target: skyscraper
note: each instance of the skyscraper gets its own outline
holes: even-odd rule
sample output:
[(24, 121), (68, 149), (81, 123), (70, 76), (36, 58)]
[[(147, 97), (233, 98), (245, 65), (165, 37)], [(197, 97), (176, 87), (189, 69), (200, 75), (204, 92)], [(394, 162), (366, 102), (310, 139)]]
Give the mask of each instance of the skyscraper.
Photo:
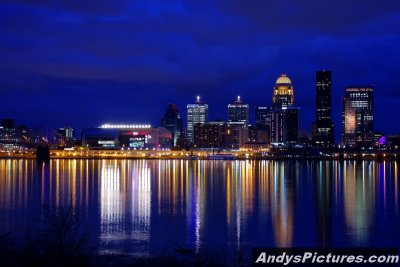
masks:
[(252, 140), (256, 142), (265, 143), (269, 143), (271, 138), (271, 119), (273, 112), (272, 108), (270, 107), (258, 106), (260, 107), (256, 107), (255, 112), (255, 127), (253, 131), (255, 135)]
[(198, 123), (204, 123), (208, 122), (208, 105), (200, 101), (200, 98), (201, 97), (197, 96), (196, 102), (187, 105), (187, 136), (188, 140), (192, 143), (194, 142), (194, 125)]
[(271, 143), (282, 143), (286, 145), (290, 145), (298, 143), (299, 129), (299, 117), (300, 109), (297, 107), (293, 107), (294, 103), (294, 90), (290, 78), (283, 73), (277, 80), (274, 89), (273, 100), (273, 104), (272, 111), (270, 111), (270, 137)]
[(297, 144), (299, 141), (299, 124), (300, 118), (299, 120), (300, 108), (298, 107), (286, 107), (288, 108), (283, 108), (284, 112), (284, 143), (289, 144)]
[(316, 113), (315, 130), (314, 145), (321, 147), (331, 147), (334, 143), (334, 127), (332, 117), (331, 84), (331, 71), (324, 70), (316, 71)]
[(228, 118), (229, 122), (242, 122), (247, 126), (248, 126), (249, 118), (249, 105), (241, 100), (240, 96), (238, 96), (236, 101), (234, 103), (228, 104)]
[(364, 145), (368, 146), (373, 142), (374, 132), (374, 88), (371, 86), (349, 86), (345, 88), (345, 95), (343, 99), (343, 107), (342, 122), (343, 126), (342, 131), (343, 131), (342, 138), (343, 145), (351, 147), (360, 147)]
[(286, 74), (282, 74), (276, 81), (275, 88), (274, 86), (273, 102), (273, 106), (279, 108), (287, 106), (292, 106), (294, 103), (294, 92), (293, 87), (291, 81), (287, 76)]
[(300, 108), (296, 107), (285, 107), (281, 109), (275, 109), (271, 114), (271, 143), (282, 143), (288, 145), (297, 144), (299, 141), (299, 114)]
[(179, 109), (178, 108), (175, 104), (169, 103), (166, 108), (162, 119), (161, 122), (162, 127), (163, 127), (170, 131), (172, 135), (172, 145), (175, 146), (177, 145), (177, 140), (180, 138), (183, 127), (183, 121), (179, 113)]
[(285, 132), (284, 123), (285, 115), (284, 110), (280, 108), (277, 108), (273, 110), (270, 115), (271, 119), (270, 134), (270, 143), (284, 143), (284, 130)]
[(258, 106), (255, 110), (255, 124), (258, 128), (263, 129), (269, 128), (271, 120), (270, 113), (272, 112), (272, 108), (271, 107)]

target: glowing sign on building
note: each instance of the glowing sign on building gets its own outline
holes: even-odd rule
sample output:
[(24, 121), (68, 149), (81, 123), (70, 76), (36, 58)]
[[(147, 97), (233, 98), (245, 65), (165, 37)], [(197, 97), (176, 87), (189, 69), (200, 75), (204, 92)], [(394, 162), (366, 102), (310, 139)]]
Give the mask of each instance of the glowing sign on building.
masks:
[(345, 115), (345, 133), (355, 133), (356, 127), (356, 112), (354, 111), (348, 111)]
[(100, 128), (107, 129), (123, 129), (140, 128), (151, 128), (151, 125), (147, 124), (109, 124), (108, 123), (101, 125)]

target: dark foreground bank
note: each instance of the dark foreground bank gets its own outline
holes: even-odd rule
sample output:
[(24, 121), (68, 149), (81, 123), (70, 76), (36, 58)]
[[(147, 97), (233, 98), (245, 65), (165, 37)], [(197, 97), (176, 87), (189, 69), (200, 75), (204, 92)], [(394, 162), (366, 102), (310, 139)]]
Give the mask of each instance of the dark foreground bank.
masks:
[(1, 266), (7, 267), (28, 266), (54, 267), (85, 266), (107, 267), (142, 266), (158, 266), (162, 267), (177, 266), (207, 266), (249, 266), (249, 261), (244, 259), (243, 255), (238, 255), (234, 258), (227, 257), (223, 252), (217, 251), (210, 251), (198, 253), (185, 253), (177, 252), (172, 255), (163, 255), (154, 257), (142, 258), (138, 258), (123, 254), (115, 255), (100, 255), (94, 252), (78, 253), (62, 253), (54, 248), (43, 252), (39, 251), (36, 244), (27, 244), (27, 246), (21, 249), (16, 248), (8, 242), (4, 242), (6, 237), (2, 235), (0, 258)]
[(80, 212), (73, 209), (72, 204), (68, 206), (63, 206), (56, 208), (43, 207), (42, 218), (38, 219), (39, 225), (34, 229), (30, 228), (26, 230), (25, 238), (23, 242), (17, 244), (14, 239), (12, 233), (4, 233), (0, 235), (0, 260), (1, 266), (7, 267), (28, 266), (55, 267), (80, 266), (93, 266), (100, 267), (105, 266), (109, 267), (118, 266), (188, 266), (245, 266), (249, 265), (245, 253), (241, 250), (233, 256), (227, 256), (234, 254), (223, 251), (203, 251), (196, 253), (189, 249), (182, 248), (172, 243), (173, 253), (151, 257), (135, 257), (125, 254), (112, 254), (102, 255), (98, 253), (98, 248), (88, 245), (89, 236), (81, 225)]

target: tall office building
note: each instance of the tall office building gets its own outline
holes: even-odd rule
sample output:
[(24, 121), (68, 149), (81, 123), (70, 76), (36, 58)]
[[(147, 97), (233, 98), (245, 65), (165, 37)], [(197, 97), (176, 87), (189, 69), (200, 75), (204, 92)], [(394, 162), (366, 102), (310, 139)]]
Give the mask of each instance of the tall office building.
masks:
[(198, 95), (196, 101), (196, 102), (187, 105), (187, 138), (192, 144), (194, 141), (194, 125), (200, 123), (204, 123), (208, 122), (208, 105), (200, 101), (200, 97)]
[(287, 107), (284, 111), (285, 116), (284, 119), (284, 143), (289, 144), (297, 144), (299, 141), (299, 123), (300, 119), (299, 116), (300, 112), (300, 108), (298, 107)]
[(249, 120), (249, 105), (241, 100), (240, 96), (238, 96), (236, 101), (234, 103), (228, 104), (228, 118), (229, 122), (242, 122), (247, 126), (248, 126)]
[(300, 109), (297, 107), (293, 107), (294, 103), (294, 90), (290, 78), (283, 73), (277, 80), (274, 88), (273, 101), (273, 106), (270, 112), (270, 142), (278, 144), (292, 145), (298, 143), (299, 137), (299, 117)]
[(183, 121), (179, 113), (179, 109), (178, 108), (175, 104), (169, 103), (166, 108), (164, 112), (164, 115), (161, 121), (161, 125), (172, 133), (172, 145), (175, 146), (177, 145), (177, 141), (181, 136), (182, 131), (183, 127)]
[(300, 108), (296, 107), (285, 107), (281, 109), (275, 109), (271, 114), (271, 136), (270, 143), (282, 143), (286, 145), (291, 145), (299, 143), (299, 118)]
[(249, 137), (251, 137), (250, 141), (262, 143), (269, 143), (271, 138), (270, 134), (271, 130), (271, 120), (272, 108), (270, 107), (258, 106), (260, 107), (256, 107), (255, 112), (255, 126), (250, 130), (249, 128)]
[(343, 129), (342, 139), (343, 145), (350, 147), (360, 147), (364, 145), (368, 146), (373, 142), (374, 134), (374, 88), (371, 86), (349, 86), (345, 88), (345, 95), (343, 99), (343, 110), (342, 119)]
[(331, 76), (331, 71), (324, 70), (316, 71), (316, 112), (315, 131), (314, 144), (319, 147), (331, 147), (334, 143), (334, 127), (332, 117)]
[(270, 135), (270, 143), (276, 143), (274, 144), (280, 143), (284, 144), (284, 133), (285, 129), (284, 124), (284, 118), (285, 114), (283, 109), (274, 109), (274, 110), (270, 115), (271, 120)]
[(286, 74), (282, 74), (276, 81), (275, 88), (274, 86), (273, 102), (273, 106), (279, 108), (287, 106), (292, 106), (294, 103), (294, 90), (290, 79)]
[(255, 110), (255, 124), (257, 128), (262, 129), (269, 129), (271, 121), (271, 117), (270, 115), (272, 111), (272, 108), (270, 107), (258, 106)]

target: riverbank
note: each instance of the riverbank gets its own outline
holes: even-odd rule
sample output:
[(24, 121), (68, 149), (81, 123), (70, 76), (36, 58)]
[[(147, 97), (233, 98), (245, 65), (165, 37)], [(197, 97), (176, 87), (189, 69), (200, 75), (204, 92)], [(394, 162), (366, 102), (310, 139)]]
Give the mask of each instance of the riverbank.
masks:
[(149, 257), (135, 257), (125, 254), (111, 254), (107, 255), (91, 254), (67, 255), (59, 255), (58, 253), (50, 254), (43, 254), (27, 250), (17, 250), (9, 249), (4, 252), (0, 253), (0, 259), (2, 266), (9, 267), (35, 266), (48, 267), (68, 267), (72, 266), (83, 267), (129, 267), (140, 266), (175, 267), (184, 267), (188, 266), (199, 267), (208, 267), (251, 266), (248, 259), (245, 260), (240, 258), (236, 259), (227, 259), (227, 256), (222, 253), (216, 251), (212, 251), (196, 254), (185, 255), (176, 253), (171, 255), (165, 255)]
[[(51, 229), (45, 229), (43, 232), (35, 233), (27, 229), (27, 236), (25, 240), (21, 245), (17, 245), (11, 233), (0, 234), (0, 258), (1, 266), (10, 267), (31, 266), (52, 267), (56, 266), (61, 267), (68, 267), (72, 266), (83, 267), (121, 267), (136, 266), (179, 267), (190, 266), (207, 267), (250, 266), (250, 253), (246, 253), (241, 250), (233, 252), (210, 250), (206, 250), (198, 252), (188, 249), (182, 249), (172, 248), (167, 252), (159, 252), (162, 254), (155, 256), (135, 256), (123, 253), (111, 254), (100, 254), (97, 247), (91, 247), (87, 245), (88, 235), (84, 234), (81, 236), (75, 236), (74, 222), (70, 219), (73, 215), (69, 217), (59, 218), (55, 221), (45, 222), (51, 224)], [(62, 231), (66, 231), (67, 235), (60, 235)]]
[[(161, 159), (170, 160), (174, 159), (193, 160), (286, 160), (290, 159), (307, 160), (375, 160), (379, 161), (386, 160), (396, 160), (400, 159), (400, 151), (325, 151), (311, 150), (289, 149), (282, 149), (258, 151), (245, 150), (235, 151), (225, 151), (219, 152), (199, 150), (187, 151), (186, 150), (174, 151), (140, 150), (135, 151), (117, 150), (62, 150), (52, 149), (50, 152), (50, 159)], [(0, 151), (0, 158), (5, 159), (36, 159), (36, 151), (30, 150), (24, 151)]]

